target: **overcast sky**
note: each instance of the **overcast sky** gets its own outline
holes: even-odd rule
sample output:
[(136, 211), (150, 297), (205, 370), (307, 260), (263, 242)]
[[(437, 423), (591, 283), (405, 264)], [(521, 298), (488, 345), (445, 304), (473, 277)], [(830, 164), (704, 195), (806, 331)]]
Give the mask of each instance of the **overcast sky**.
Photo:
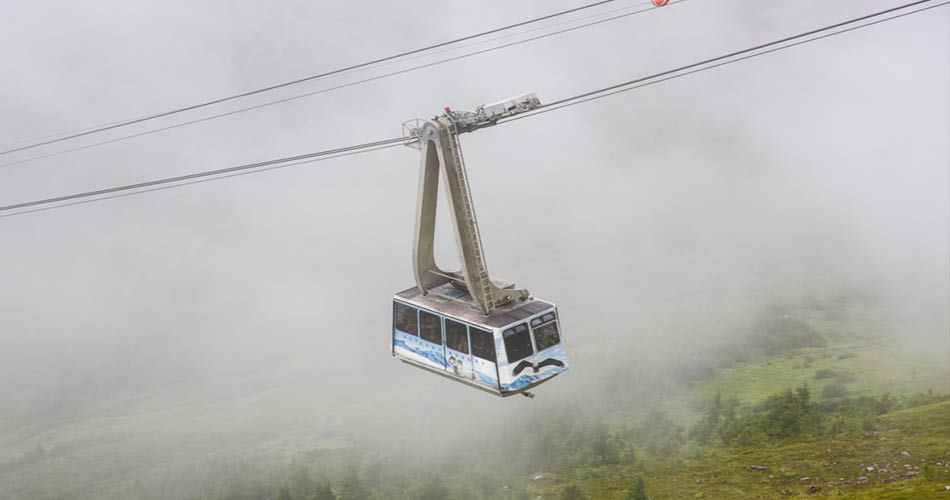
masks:
[[(911, 320), (898, 330), (918, 345), (948, 351), (948, 166), (950, 159), (948, 9), (944, 8), (469, 135), (462, 139), (491, 271), (560, 306), (567, 347), (577, 353), (576, 372), (597, 372), (596, 347), (618, 342), (666, 354), (690, 342), (714, 343), (717, 335), (768, 304), (860, 291), (877, 296)], [(416, 149), (396, 149), (95, 203), (0, 219), (0, 373), (9, 391), (51, 391), (56, 379), (110, 381), (151, 386), (287, 366), (305, 366), (310, 377), (353, 376), (351, 390), (413, 386), (423, 400), (454, 385), (403, 367), (389, 355), (391, 294), (412, 285), (410, 255), (419, 157)], [(0, 144), (131, 118), (294, 79), (576, 6), (577, 0), (518, 2), (344, 2), (118, 1), (6, 1), (0, 28)], [(533, 90), (547, 102), (822, 26), (894, 5), (886, 0), (819, 1), (691, 0), (623, 20), (283, 104), (126, 141), (0, 168), (0, 205), (394, 137), (406, 119), (431, 117), (447, 105), (461, 110)], [(461, 53), (448, 54), (316, 81), (186, 115), (192, 119)], [(62, 144), (3, 157), (4, 162), (66, 149)], [(452, 238), (443, 225), (439, 256), (454, 259)], [(126, 129), (131, 133), (185, 120), (184, 115)], [(600, 11), (634, 4), (623, 0)]]

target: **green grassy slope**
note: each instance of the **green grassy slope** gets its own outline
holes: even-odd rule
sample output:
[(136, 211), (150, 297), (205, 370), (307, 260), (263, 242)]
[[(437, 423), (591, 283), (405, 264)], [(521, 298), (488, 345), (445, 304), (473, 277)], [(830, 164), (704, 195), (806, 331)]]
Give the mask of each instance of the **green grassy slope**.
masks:
[[(578, 481), (565, 475), (549, 475), (531, 485), (532, 493), (554, 499), (563, 485), (574, 480), (592, 499), (621, 500), (635, 477), (644, 477), (651, 500), (698, 498), (725, 499), (779, 499), (793, 497), (865, 499), (917, 499), (950, 498), (943, 486), (950, 484), (950, 401), (895, 412), (882, 417), (876, 429), (856, 437), (812, 441), (763, 444), (752, 447), (721, 447), (710, 450), (705, 457), (652, 468), (648, 472), (629, 466), (611, 467), (600, 472), (600, 476)], [(920, 470), (926, 464), (935, 471), (932, 478), (925, 478)], [(749, 470), (750, 464), (768, 467), (765, 471)]]
[(884, 393), (905, 394), (943, 389), (947, 382), (944, 371), (902, 349), (899, 339), (891, 337), (867, 341), (855, 340), (836, 342), (821, 348), (804, 348), (780, 357), (738, 364), (714, 379), (700, 384), (699, 394), (708, 397), (718, 389), (724, 398), (735, 397), (745, 408), (760, 403), (768, 396), (787, 387), (792, 387), (807, 383), (820, 400), (822, 388), (833, 383), (840, 383), (846, 387), (850, 396), (876, 396)]
[[(811, 498), (898, 499), (950, 498), (950, 471), (950, 403), (945, 402), (889, 413), (866, 422), (867, 429), (855, 429), (855, 420), (850, 431), (836, 438), (757, 442), (753, 445), (688, 445), (670, 457), (648, 457), (639, 465), (587, 467), (545, 475), (544, 479), (525, 482), (530, 494), (554, 499), (566, 484), (576, 483), (594, 500), (623, 499), (634, 478), (644, 477), (651, 500), (698, 498), (732, 499)], [(716, 369), (713, 377), (691, 381), (687, 390), (668, 396), (663, 407), (680, 423), (689, 429), (701, 416), (695, 403), (710, 400), (718, 390), (723, 400), (736, 399), (740, 415), (755, 411), (767, 398), (783, 390), (807, 384), (816, 402), (890, 395), (900, 399), (929, 390), (940, 394), (947, 390), (946, 359), (910, 351), (874, 307), (852, 304), (829, 312), (803, 308), (790, 313), (796, 320), (802, 320), (828, 342), (823, 345), (781, 350), (772, 354), (758, 353), (732, 365)], [(631, 408), (610, 413), (609, 422), (614, 430), (649, 418), (644, 411)], [(834, 383), (845, 392), (834, 394), (822, 391)], [(920, 471), (925, 463), (934, 471), (928, 480)], [(749, 465), (765, 465), (766, 471), (749, 470)]]
[[(268, 380), (256, 375), (215, 385), (174, 388), (116, 401), (107, 401), (37, 424), (26, 422), (0, 433), (0, 500), (130, 499), (239, 498), (219, 494), (217, 489), (235, 477), (263, 485), (257, 498), (272, 499), (297, 466), (320, 472), (338, 488), (340, 477), (335, 465), (355, 464), (364, 481), (378, 483), (371, 500), (416, 499), (418, 485), (438, 473), (451, 488), (469, 493), (448, 499), (555, 499), (567, 484), (577, 484), (594, 500), (623, 499), (634, 477), (644, 477), (651, 500), (698, 498), (734, 499), (815, 498), (950, 499), (943, 487), (950, 484), (950, 401), (868, 417), (848, 415), (845, 430), (833, 437), (805, 437), (781, 441), (755, 437), (754, 444), (699, 443), (688, 432), (702, 417), (701, 408), (718, 390), (724, 400), (737, 399), (739, 417), (756, 414), (764, 400), (785, 389), (808, 383), (814, 401), (823, 403), (889, 394), (905, 405), (910, 395), (922, 391), (946, 392), (946, 359), (909, 352), (873, 305), (856, 304), (825, 310), (804, 308), (780, 313), (791, 331), (818, 332), (821, 341), (794, 348), (763, 349), (752, 336), (733, 345), (744, 349), (741, 357), (698, 359), (706, 369), (681, 371), (687, 360), (654, 377), (652, 385), (628, 374), (621, 385), (650, 387), (650, 405), (638, 398), (643, 392), (609, 405), (574, 408), (567, 401), (559, 414), (531, 413), (539, 422), (515, 422), (495, 441), (469, 443), (479, 453), (455, 453), (418, 463), (400, 458), (399, 443), (382, 452), (373, 437), (350, 431), (382, 428), (379, 410), (417, 399), (411, 389), (365, 394), (331, 394), (321, 380), (292, 370)], [(636, 438), (633, 430), (659, 410), (678, 431), (665, 435), (649, 428)], [(607, 460), (596, 450), (614, 446), (614, 458)], [(830, 395), (823, 389), (835, 383), (845, 391)], [(749, 470), (750, 465), (765, 466), (766, 471)]]
[[(106, 401), (58, 421), (0, 448), (0, 500), (93, 498), (107, 500), (135, 498), (183, 498), (189, 490), (182, 485), (193, 479), (201, 482), (204, 475), (220, 465), (246, 460), (255, 464), (282, 464), (305, 452), (347, 449), (352, 446), (340, 429), (339, 420), (366, 412), (356, 402), (342, 401), (331, 407), (298, 395), (320, 391), (319, 382), (291, 382), (262, 390), (243, 383), (236, 388), (215, 386), (152, 392), (132, 400)], [(261, 413), (270, 416), (267, 426), (259, 426)], [(154, 491), (156, 483), (168, 489)]]

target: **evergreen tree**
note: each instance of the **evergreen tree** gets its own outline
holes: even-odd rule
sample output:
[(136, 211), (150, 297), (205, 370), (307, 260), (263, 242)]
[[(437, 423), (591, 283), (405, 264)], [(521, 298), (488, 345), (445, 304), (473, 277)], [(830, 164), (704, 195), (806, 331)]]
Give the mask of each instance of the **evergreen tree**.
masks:
[(304, 498), (312, 492), (315, 486), (314, 481), (310, 474), (310, 471), (305, 467), (301, 466), (297, 466), (292, 472), (288, 480), (288, 484), (294, 497), (299, 498)]
[(433, 475), (424, 483), (417, 497), (417, 500), (449, 500), (451, 493), (449, 489), (438, 475)]
[(641, 476), (635, 480), (628, 492), (624, 500), (649, 500), (647, 494), (645, 484)]
[(598, 420), (593, 425), (591, 432), (591, 449), (599, 464), (611, 464), (616, 463), (616, 451), (612, 445), (607, 427), (605, 423)]
[(467, 486), (459, 486), (455, 491), (455, 495), (453, 498), (456, 500), (476, 500), (476, 494)]
[(506, 500), (530, 500), (530, 497), (524, 489), (517, 488), (512, 490), (508, 492), (508, 494), (503, 497)]
[(789, 387), (779, 394), (770, 397), (764, 404), (766, 421), (765, 431), (771, 438), (785, 438), (801, 436), (805, 430), (817, 428), (819, 416), (816, 407), (810, 400), (810, 390), (806, 383), (792, 391)]
[(637, 464), (638, 456), (635, 448), (633, 444), (629, 444), (627, 447), (627, 452), (625, 456), (626, 460), (625, 460), (628, 464), (636, 466)]
[(340, 485), (340, 491), (339, 500), (366, 500), (368, 496), (365, 486), (362, 483), (355, 467), (351, 467), (343, 479)]
[(734, 398), (730, 398), (725, 403), (723, 407), (721, 421), (717, 430), (720, 439), (723, 444), (728, 445), (732, 442), (740, 431), (740, 427), (736, 410), (738, 406), (738, 400)]
[(731, 444), (741, 430), (738, 420), (735, 417), (726, 419), (721, 422), (717, 431), (721, 441), (725, 445)]
[(722, 407), (721, 394), (719, 389), (717, 388), (716, 392), (712, 401), (705, 410), (704, 418), (706, 425), (710, 430), (715, 429), (718, 427), (723, 408)]
[(560, 493), (557, 500), (588, 500), (588, 498), (578, 486), (572, 484), (565, 487)]
[(332, 491), (331, 486), (327, 481), (327, 483), (323, 483), (316, 486), (313, 493), (310, 498), (312, 500), (338, 500)]
[(266, 484), (259, 478), (251, 477), (246, 473), (236, 473), (226, 478), (222, 483), (219, 490), (214, 497), (215, 499), (230, 500), (255, 500), (271, 497), (273, 490), (271, 486)]
[(287, 483), (285, 483), (278, 489), (277, 500), (294, 500), (291, 494), (290, 489)]

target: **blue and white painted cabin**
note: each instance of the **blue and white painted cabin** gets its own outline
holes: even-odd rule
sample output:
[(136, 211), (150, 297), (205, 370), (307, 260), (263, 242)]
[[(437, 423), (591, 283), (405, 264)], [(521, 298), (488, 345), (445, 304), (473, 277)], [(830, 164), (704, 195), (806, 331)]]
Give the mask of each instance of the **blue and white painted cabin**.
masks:
[(392, 354), (405, 362), (503, 397), (523, 392), (548, 380), (569, 368), (561, 337), (561, 330), (555, 304), (532, 298), (524, 301), (517, 300), (485, 316), (468, 302), (469, 295), (444, 284), (437, 291), (457, 297), (454, 301), (434, 294), (422, 295), (415, 286), (394, 296)]

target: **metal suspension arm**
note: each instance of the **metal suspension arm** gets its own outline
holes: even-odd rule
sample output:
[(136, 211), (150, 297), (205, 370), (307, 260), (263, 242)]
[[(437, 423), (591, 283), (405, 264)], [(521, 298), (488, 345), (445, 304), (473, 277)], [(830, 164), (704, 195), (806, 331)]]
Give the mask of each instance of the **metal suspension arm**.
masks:
[[(420, 171), (420, 184), (413, 255), (414, 269), (417, 285), (423, 294), (427, 294), (434, 288), (449, 282), (459, 286), (463, 284), (480, 310), (487, 316), (497, 307), (516, 299), (525, 299), (530, 296), (527, 290), (516, 289), (511, 285), (493, 281), (489, 275), (459, 141), (457, 124), (450, 116), (441, 116), (427, 122), (416, 131), (422, 155)], [(440, 171), (447, 191), (462, 269), (462, 276), (440, 269), (434, 261), (434, 235)]]

